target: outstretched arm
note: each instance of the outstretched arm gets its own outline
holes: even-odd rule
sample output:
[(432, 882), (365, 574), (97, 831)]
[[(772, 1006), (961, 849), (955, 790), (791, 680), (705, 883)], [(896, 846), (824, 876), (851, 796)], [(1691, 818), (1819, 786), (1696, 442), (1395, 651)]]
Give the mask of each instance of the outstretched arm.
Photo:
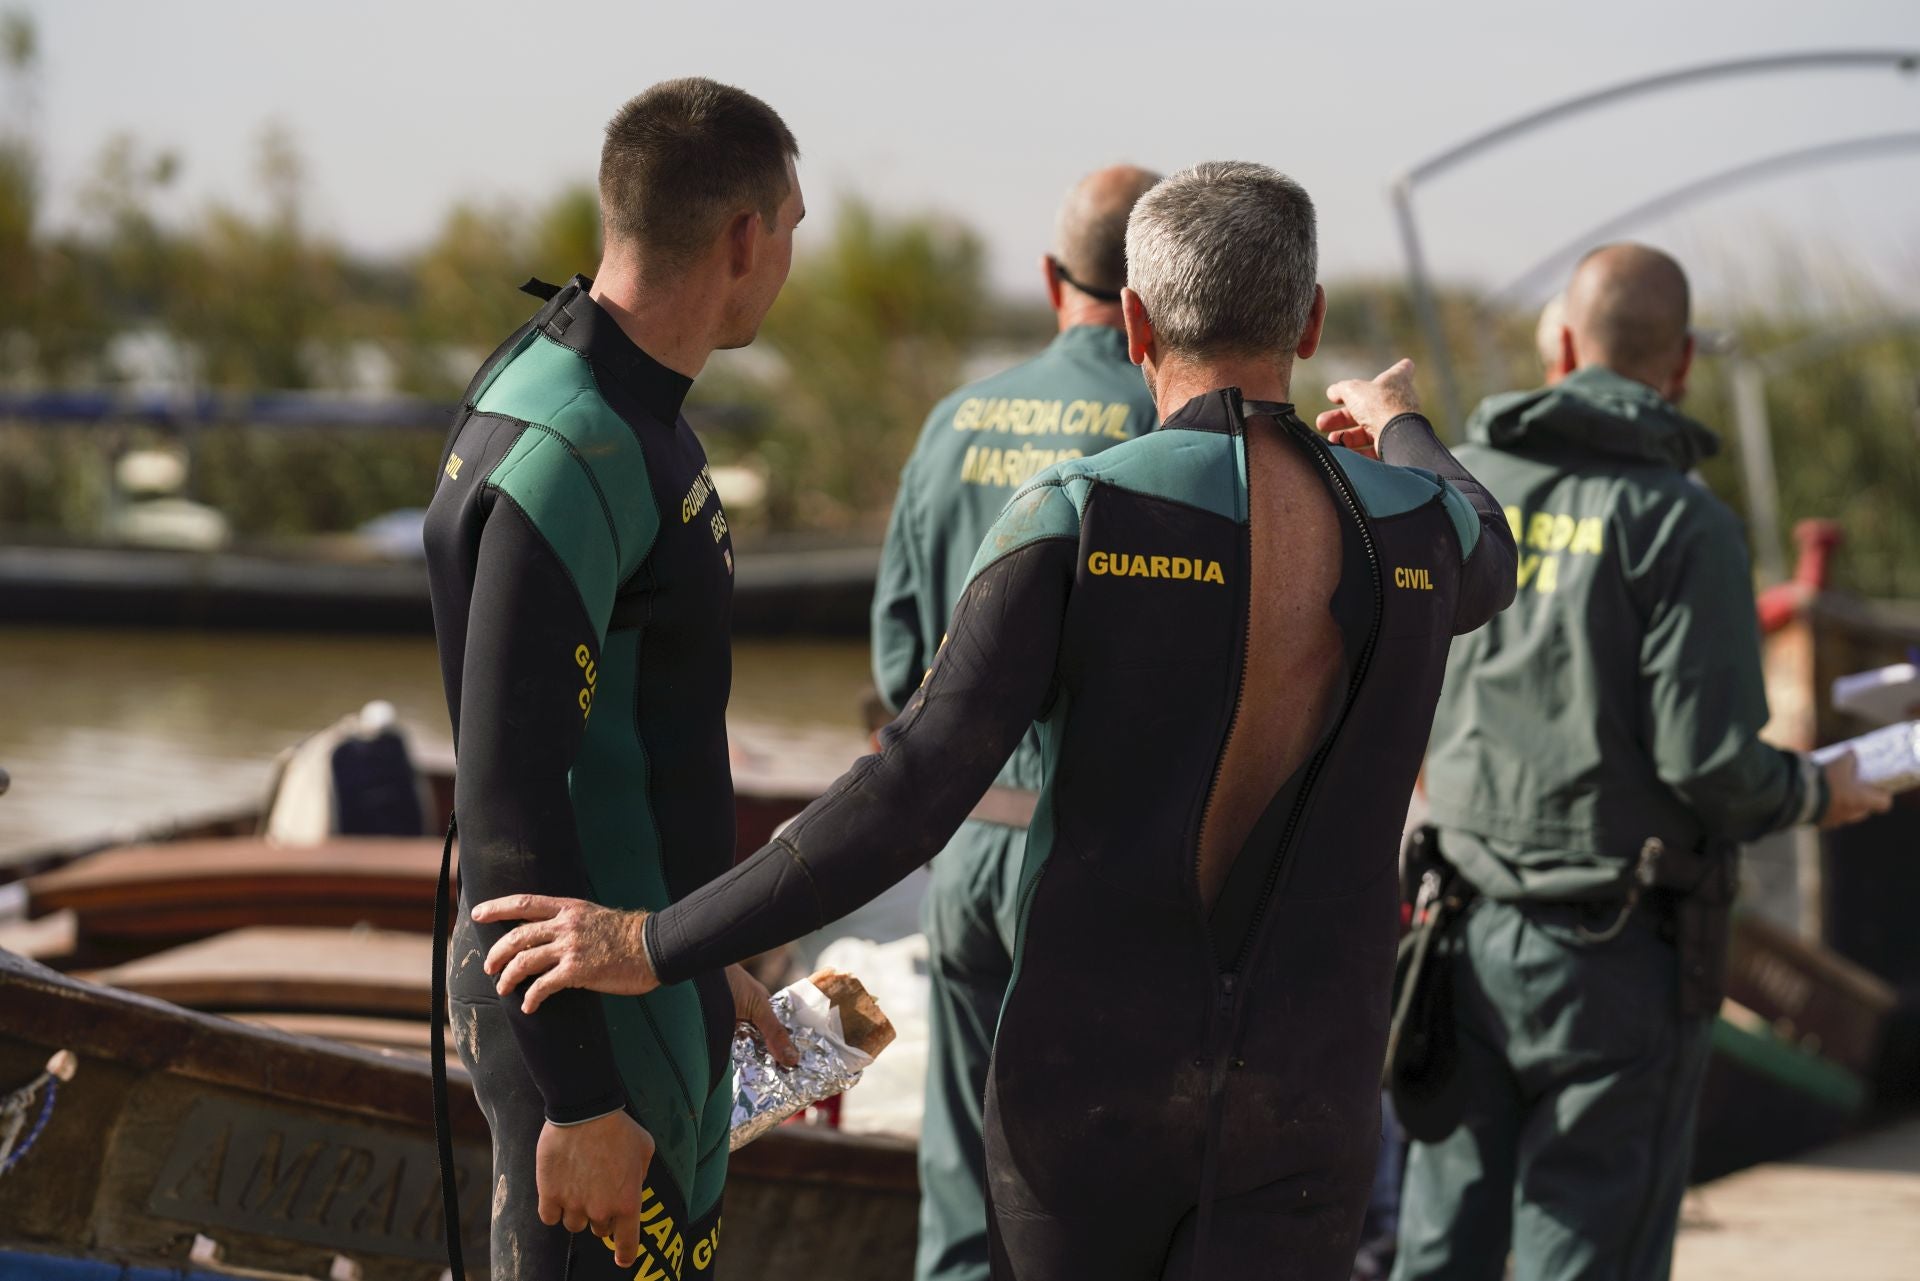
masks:
[(566, 987), (635, 994), (764, 951), (821, 927), (875, 897), (940, 850), (980, 798), (1053, 691), (1059, 643), (1079, 547), (1068, 500), (1055, 487), (1043, 485), (1016, 499), (985, 543), (981, 562), (953, 615), (947, 641), (901, 715), (882, 732), (879, 751), (859, 761), (775, 840), (728, 873), (657, 914), (619, 913), (589, 905), (511, 897), (476, 907), (475, 920), (535, 919), (496, 943), (486, 962), (505, 992), (537, 974), (524, 999), (529, 1009)]

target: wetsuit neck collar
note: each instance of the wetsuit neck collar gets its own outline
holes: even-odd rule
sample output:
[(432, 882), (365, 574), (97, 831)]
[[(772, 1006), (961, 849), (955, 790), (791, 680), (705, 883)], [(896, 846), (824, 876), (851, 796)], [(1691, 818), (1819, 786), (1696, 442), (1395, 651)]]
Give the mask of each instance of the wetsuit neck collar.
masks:
[(540, 327), (547, 337), (587, 357), (596, 369), (613, 373), (638, 400), (645, 411), (665, 425), (675, 423), (694, 380), (662, 364), (634, 343), (616, 322), (590, 295), (592, 280), (578, 274), (552, 298)]
[(1227, 387), (1196, 396), (1163, 421), (1160, 430), (1179, 429), (1241, 435), (1247, 415), (1260, 415), (1286, 419), (1295, 417), (1294, 407), (1290, 403), (1243, 399), (1239, 388)]

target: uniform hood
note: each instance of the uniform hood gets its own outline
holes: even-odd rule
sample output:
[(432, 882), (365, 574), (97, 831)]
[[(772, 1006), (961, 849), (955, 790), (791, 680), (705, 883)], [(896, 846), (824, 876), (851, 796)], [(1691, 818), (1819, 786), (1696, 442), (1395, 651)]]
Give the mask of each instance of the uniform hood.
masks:
[(1573, 373), (1552, 387), (1491, 397), (1476, 408), (1467, 425), (1468, 440), (1495, 448), (1522, 451), (1558, 443), (1616, 457), (1667, 464), (1685, 472), (1720, 451), (1719, 436), (1681, 413), (1649, 386), (1594, 366)]

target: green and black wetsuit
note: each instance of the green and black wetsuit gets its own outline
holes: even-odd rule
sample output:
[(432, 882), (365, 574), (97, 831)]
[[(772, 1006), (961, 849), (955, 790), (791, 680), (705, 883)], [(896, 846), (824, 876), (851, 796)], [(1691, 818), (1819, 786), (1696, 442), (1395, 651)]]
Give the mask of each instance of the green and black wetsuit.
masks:
[[(1380, 464), (1328, 446), (1281, 404), (1247, 403), (1229, 388), (1195, 398), (1148, 436), (1045, 471), (1017, 495), (986, 538), (927, 680), (869, 755), (748, 862), (648, 920), (645, 942), (660, 977), (670, 982), (783, 942), (842, 915), (910, 871), (947, 841), (1032, 723), (1037, 726), (1044, 769), (1021, 882), (1016, 968), (996, 1037), (985, 1120), (996, 1278), (1346, 1278), (1371, 1180), (1379, 1132), (1378, 1091), (1397, 929), (1397, 844), (1452, 636), (1478, 626), (1513, 598), (1515, 558), (1505, 515), (1412, 414), (1384, 429)], [(1338, 584), (1325, 606), (1338, 635), (1337, 695), (1319, 746), (1290, 777), (1259, 780), (1270, 796), (1209, 914), (1195, 880), (1201, 827), (1236, 719), (1274, 716), (1280, 700), (1241, 699), (1267, 654), (1251, 651), (1255, 510), (1266, 534), (1272, 506), (1250, 502), (1250, 435), (1266, 456), (1285, 450), (1321, 484), (1337, 530)]]
[[(734, 845), (733, 807), (724, 718), (730, 683), (731, 541), (701, 446), (679, 411), (692, 382), (635, 347), (576, 276), (481, 368), (455, 422), (425, 529), (437, 637), (458, 752), (457, 789), (462, 907), (516, 891), (569, 896), (623, 908), (661, 909), (725, 870)], [(452, 941), (449, 979), (458, 1045), (494, 1134), (496, 1176), (508, 1195), (494, 1205), (493, 1278), (562, 1276), (571, 1244), (574, 1268), (612, 1266), (610, 1250), (538, 1222), (533, 1155), (543, 1120), (568, 1125), (626, 1108), (657, 1142), (643, 1243), (666, 1276), (696, 1275), (710, 1266), (727, 1153), (733, 1008), (719, 968), (702, 969), (643, 1000), (567, 991), (530, 1016), (496, 996), (480, 962), (502, 927), (474, 927), (463, 910)]]

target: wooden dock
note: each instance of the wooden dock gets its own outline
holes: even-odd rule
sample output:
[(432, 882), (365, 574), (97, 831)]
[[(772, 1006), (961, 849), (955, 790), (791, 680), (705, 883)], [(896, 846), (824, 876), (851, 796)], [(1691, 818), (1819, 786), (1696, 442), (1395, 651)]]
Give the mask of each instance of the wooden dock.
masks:
[(1910, 1281), (1920, 1274), (1920, 1118), (1913, 1118), (1791, 1160), (1754, 1167), (1693, 1188), (1685, 1202), (1673, 1270), (1674, 1281), (1796, 1281), (1830, 1277), (1856, 1281)]

